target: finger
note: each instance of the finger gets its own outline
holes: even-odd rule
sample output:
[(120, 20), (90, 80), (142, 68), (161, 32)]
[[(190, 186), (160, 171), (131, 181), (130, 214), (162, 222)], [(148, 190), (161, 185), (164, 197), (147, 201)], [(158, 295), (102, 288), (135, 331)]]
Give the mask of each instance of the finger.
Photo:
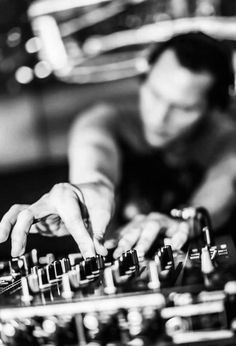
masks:
[(41, 222), (39, 223), (33, 224), (30, 230), (30, 234), (37, 233), (43, 236), (50, 236), (48, 237), (56, 236), (58, 232), (58, 228), (55, 233), (47, 224)]
[(94, 235), (98, 238), (102, 238), (109, 223), (110, 222), (111, 214), (108, 210), (100, 209), (88, 208), (88, 210), (90, 217), (91, 222)]
[(142, 223), (145, 218), (145, 216), (141, 215), (139, 215), (135, 217), (134, 221), (130, 222), (127, 226), (122, 229), (120, 233), (121, 234), (121, 238), (118, 243), (118, 245), (113, 255), (114, 258), (118, 258), (123, 253), (126, 251), (130, 250), (137, 242), (139, 238), (142, 231)]
[(143, 225), (142, 233), (141, 234), (136, 246), (136, 249), (138, 253), (146, 253), (149, 249), (156, 238), (160, 232), (162, 226), (159, 221), (150, 219), (147, 218), (146, 222)]
[(78, 200), (74, 193), (71, 194), (70, 191), (66, 191), (60, 198), (55, 199), (55, 206), (58, 214), (61, 218), (69, 232), (72, 236), (78, 245), (82, 255), (84, 258), (91, 257), (95, 256), (95, 250), (93, 242), (91, 237), (88, 232), (88, 231), (85, 227), (78, 204)]
[(34, 218), (34, 217), (32, 213), (29, 209), (24, 209), (19, 213), (14, 227), (13, 228), (11, 236), (12, 242), (12, 248), (11, 253), (12, 257), (15, 257), (20, 256), (24, 253), (26, 244), (27, 236), (30, 230), (31, 225), (33, 224)]
[(171, 240), (172, 246), (174, 250), (180, 250), (187, 241), (189, 237), (189, 228), (188, 223), (184, 222), (181, 222), (179, 225), (177, 232), (172, 236)]
[(57, 217), (55, 208), (53, 204), (50, 204), (49, 199), (50, 193), (46, 193), (48, 194), (44, 194), (41, 198), (31, 205), (29, 206), (29, 210), (31, 210), (35, 218), (35, 221), (38, 222), (38, 220), (42, 219), (46, 220), (48, 218), (53, 217)]
[(38, 233), (43, 236), (52, 237), (60, 237), (68, 235), (70, 235), (70, 234), (62, 221), (60, 224), (58, 227), (58, 228), (53, 229), (48, 227), (49, 226), (40, 223), (34, 224), (32, 226), (30, 230), (30, 233)]
[(33, 224), (30, 230), (30, 233), (34, 234), (35, 233), (41, 233), (39, 234), (45, 233), (49, 230), (48, 229), (47, 225), (43, 224), (45, 223), (39, 222), (41, 223), (37, 223)]
[(103, 256), (107, 256), (107, 251), (104, 245), (103, 244), (103, 236), (108, 225), (111, 217), (111, 213), (108, 212), (110, 211), (100, 209), (96, 209), (96, 210), (92, 208), (88, 210), (90, 217), (93, 235), (94, 235), (94, 242), (95, 248), (97, 253)]
[(3, 217), (0, 223), (0, 243), (6, 241), (8, 238), (10, 233), (16, 222), (18, 214), (28, 206), (26, 205), (19, 205), (15, 204), (17, 205), (13, 205), (9, 210)]
[(174, 234), (178, 231), (179, 225), (179, 221), (174, 221), (173, 223), (169, 223), (169, 224), (166, 230), (165, 235), (170, 238), (172, 238)]
[[(66, 233), (65, 231), (65, 227), (63, 227), (62, 222), (60, 217), (58, 215), (54, 214), (50, 214), (50, 215), (41, 218), (33, 225), (32, 226), (30, 230), (30, 233), (39, 233), (44, 236), (57, 236), (59, 237), (63, 235), (68, 234), (68, 230)], [(28, 208), (31, 209), (32, 207)], [(63, 232), (62, 229), (62, 227), (63, 228)]]
[(84, 225), (81, 214), (78, 202), (78, 197), (74, 190), (71, 189), (70, 184), (65, 183), (55, 185), (49, 193), (44, 195), (41, 199), (32, 205), (31, 205), (34, 215), (38, 218), (46, 216), (49, 214), (58, 214), (64, 223), (68, 231), (72, 236), (78, 245), (80, 250), (83, 257), (90, 257), (95, 256), (95, 250), (94, 245), (92, 239)]
[(39, 226), (42, 223), (47, 227), (48, 231), (52, 233), (53, 234), (59, 230), (61, 223), (61, 218), (57, 215), (53, 214), (45, 218), (43, 222), (39, 222)]
[(115, 229), (108, 228), (104, 236), (105, 238), (104, 245), (106, 248), (107, 249), (113, 249), (117, 248), (119, 240), (120, 240), (120, 229), (117, 228)]

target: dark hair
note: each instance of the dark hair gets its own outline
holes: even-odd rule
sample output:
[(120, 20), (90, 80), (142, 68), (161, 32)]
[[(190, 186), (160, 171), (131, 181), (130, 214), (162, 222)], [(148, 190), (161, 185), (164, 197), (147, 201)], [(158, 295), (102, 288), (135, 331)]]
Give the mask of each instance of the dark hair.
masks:
[(191, 33), (180, 34), (175, 36), (164, 42), (155, 45), (154, 49), (150, 53), (148, 61), (151, 69), (163, 52), (169, 49), (174, 51), (180, 64), (185, 67), (194, 72), (208, 72), (214, 77), (214, 82), (208, 94), (209, 106), (224, 109), (228, 107), (230, 98), (229, 89), (234, 86), (234, 73), (232, 61), (232, 54), (226, 42), (220, 41), (209, 36), (201, 32), (189, 32)]

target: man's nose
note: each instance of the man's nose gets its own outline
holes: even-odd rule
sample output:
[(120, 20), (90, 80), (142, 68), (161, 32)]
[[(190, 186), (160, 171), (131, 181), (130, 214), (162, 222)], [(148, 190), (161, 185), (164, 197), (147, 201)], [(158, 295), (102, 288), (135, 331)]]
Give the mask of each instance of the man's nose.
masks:
[(168, 123), (172, 107), (169, 103), (163, 102), (153, 109), (150, 115), (150, 119), (149, 120), (151, 126), (151, 124), (154, 126), (160, 126), (165, 124)]

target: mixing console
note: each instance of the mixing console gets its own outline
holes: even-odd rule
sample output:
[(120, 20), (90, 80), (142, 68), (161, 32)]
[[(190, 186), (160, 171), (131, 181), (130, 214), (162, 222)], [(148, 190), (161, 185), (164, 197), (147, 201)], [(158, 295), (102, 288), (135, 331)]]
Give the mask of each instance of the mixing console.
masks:
[[(234, 273), (235, 259), (234, 248), (228, 242), (213, 244), (210, 229), (205, 229), (205, 223), (201, 229), (201, 237), (189, 243), (183, 251), (173, 251), (171, 246), (166, 244), (158, 247), (150, 259), (139, 256), (134, 248), (124, 253), (114, 261), (111, 250), (106, 258), (100, 256), (84, 259), (77, 252), (58, 259), (53, 253), (40, 257), (35, 249), (21, 257), (0, 262), (0, 345), (18, 346), (45, 345), (49, 346), (86, 345), (122, 346), (127, 345), (139, 346), (170, 345), (176, 344), (187, 345), (235, 345), (236, 317), (236, 281)], [(190, 216), (185, 214), (174, 216), (192, 220), (196, 218), (196, 213)]]

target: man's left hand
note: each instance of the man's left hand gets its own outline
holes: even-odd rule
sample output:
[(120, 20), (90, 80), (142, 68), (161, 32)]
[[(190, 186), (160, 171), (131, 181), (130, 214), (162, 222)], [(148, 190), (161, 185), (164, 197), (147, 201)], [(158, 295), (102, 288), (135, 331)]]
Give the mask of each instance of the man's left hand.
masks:
[(135, 247), (139, 254), (144, 254), (148, 251), (158, 235), (164, 232), (165, 236), (169, 238), (173, 249), (180, 249), (185, 243), (188, 240), (190, 231), (188, 223), (186, 221), (182, 221), (176, 220), (170, 217), (163, 214), (156, 212), (154, 212), (147, 215), (139, 215), (135, 216), (133, 220), (126, 225), (119, 233), (119, 238), (117, 247), (114, 253), (114, 258), (118, 258), (122, 253), (134, 247)]

